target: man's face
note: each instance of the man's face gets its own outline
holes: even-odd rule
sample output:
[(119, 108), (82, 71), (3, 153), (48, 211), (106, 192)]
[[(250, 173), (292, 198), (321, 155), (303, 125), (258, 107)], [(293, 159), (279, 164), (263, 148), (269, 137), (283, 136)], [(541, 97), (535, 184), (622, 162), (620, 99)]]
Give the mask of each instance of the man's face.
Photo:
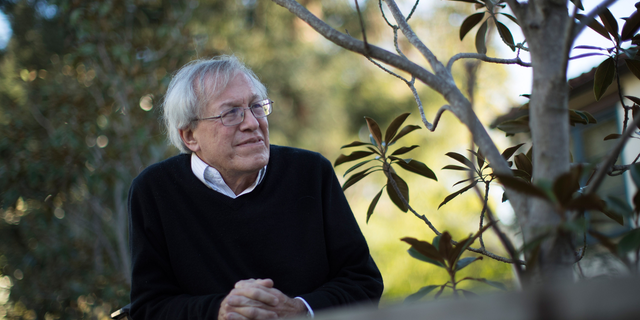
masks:
[[(199, 121), (194, 130), (181, 130), (183, 140), (189, 149), (196, 153), (204, 162), (218, 170), (226, 180), (257, 173), (263, 167), (269, 162), (269, 142), (268, 123), (266, 118), (256, 119), (249, 109), (244, 109), (244, 120), (240, 124), (232, 126), (224, 126), (220, 119)], [(206, 107), (204, 117), (218, 116), (223, 112), (235, 107), (247, 108), (251, 103), (260, 100), (251, 83), (244, 73), (238, 72), (223, 91)]]

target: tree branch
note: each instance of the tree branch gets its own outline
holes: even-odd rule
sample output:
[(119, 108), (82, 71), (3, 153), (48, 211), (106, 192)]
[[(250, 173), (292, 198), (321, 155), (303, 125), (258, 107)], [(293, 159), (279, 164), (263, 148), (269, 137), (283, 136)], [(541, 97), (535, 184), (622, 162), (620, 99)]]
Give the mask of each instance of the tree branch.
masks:
[(626, 144), (631, 135), (637, 128), (638, 124), (640, 124), (640, 116), (633, 121), (619, 139), (617, 144), (600, 164), (592, 182), (586, 187), (585, 194), (595, 193), (602, 182), (605, 176), (614, 163), (620, 153)]
[(525, 62), (520, 59), (520, 56), (513, 59), (505, 59), (488, 57), (488, 56), (484, 54), (474, 53), (459, 53), (451, 57), (446, 67), (448, 71), (451, 71), (452, 66), (455, 61), (462, 59), (475, 59), (487, 62), (501, 64), (515, 64), (526, 67), (531, 67), (531, 63)]

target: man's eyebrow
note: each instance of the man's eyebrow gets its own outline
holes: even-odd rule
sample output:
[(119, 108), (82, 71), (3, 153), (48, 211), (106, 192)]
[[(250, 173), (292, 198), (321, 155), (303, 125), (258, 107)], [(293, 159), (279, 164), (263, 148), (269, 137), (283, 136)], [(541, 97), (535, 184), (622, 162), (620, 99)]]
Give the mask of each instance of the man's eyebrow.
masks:
[[(221, 104), (220, 105), (221, 109), (223, 107), (234, 106), (239, 104), (241, 103), (237, 103), (242, 99), (238, 99), (234, 100), (230, 100), (226, 101)], [(249, 99), (249, 103), (251, 103), (258, 99), (259, 99), (260, 96), (257, 94), (253, 94)]]

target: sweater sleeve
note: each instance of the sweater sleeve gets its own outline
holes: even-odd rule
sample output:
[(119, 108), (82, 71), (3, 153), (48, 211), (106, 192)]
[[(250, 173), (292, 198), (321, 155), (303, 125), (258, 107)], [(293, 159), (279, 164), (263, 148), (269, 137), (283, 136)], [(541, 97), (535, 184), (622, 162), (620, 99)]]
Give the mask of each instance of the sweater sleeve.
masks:
[(133, 182), (129, 192), (130, 232), (130, 241), (132, 260), (131, 316), (134, 320), (151, 319), (158, 320), (169, 319), (173, 320), (182, 319), (216, 319), (220, 304), (226, 295), (220, 294), (214, 294), (193, 296), (184, 293), (178, 284), (173, 272), (162, 224), (158, 213), (157, 202), (153, 200), (158, 196), (147, 175), (147, 179), (136, 178)]
[(377, 305), (383, 290), (383, 281), (380, 273), (370, 254), (366, 241), (357, 223), (329, 161), (323, 158), (322, 196), (325, 239), (330, 268), (330, 279), (322, 286), (310, 293), (301, 295), (308, 303), (314, 311), (342, 305), (365, 304)]

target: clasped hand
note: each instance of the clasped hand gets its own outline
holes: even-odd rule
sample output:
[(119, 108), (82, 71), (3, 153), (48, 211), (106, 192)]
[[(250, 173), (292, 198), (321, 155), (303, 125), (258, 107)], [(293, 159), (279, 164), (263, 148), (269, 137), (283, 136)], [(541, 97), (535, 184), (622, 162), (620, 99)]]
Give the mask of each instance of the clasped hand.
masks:
[(234, 287), (221, 303), (218, 320), (272, 319), (288, 317), (303, 314), (307, 311), (306, 307), (302, 301), (290, 298), (274, 287), (274, 282), (270, 279), (250, 279), (237, 282)]

